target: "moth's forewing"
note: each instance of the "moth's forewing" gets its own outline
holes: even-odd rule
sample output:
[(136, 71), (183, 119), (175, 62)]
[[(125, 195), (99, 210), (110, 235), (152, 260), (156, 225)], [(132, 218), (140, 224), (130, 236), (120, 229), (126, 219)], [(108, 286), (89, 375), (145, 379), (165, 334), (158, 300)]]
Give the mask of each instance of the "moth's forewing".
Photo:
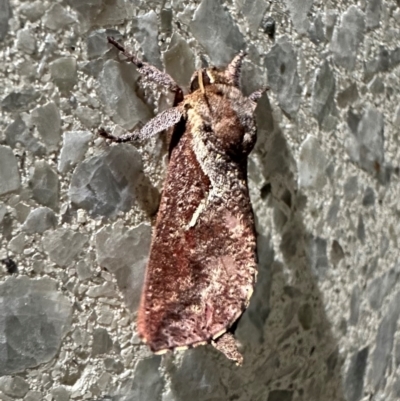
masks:
[[(191, 111), (178, 126), (173, 138), (179, 138), (173, 146), (159, 210), (154, 230), (141, 303), (138, 314), (138, 330), (141, 337), (155, 352), (192, 345), (218, 337), (230, 327), (246, 307), (254, 285), (256, 270), (256, 242), (253, 216), (248, 193), (246, 174), (247, 150), (243, 153), (241, 148), (246, 127), (241, 125), (237, 113), (237, 105), (230, 105), (230, 101), (217, 91), (211, 91), (207, 96), (207, 111), (199, 99), (205, 97), (195, 93), (186, 97), (185, 102), (191, 105)], [(199, 156), (194, 149), (199, 138), (208, 144), (209, 153), (202, 158), (203, 168), (199, 161)], [(213, 189), (212, 180), (220, 180), (226, 184), (222, 194), (212, 195)], [(215, 159), (217, 175), (212, 177), (208, 176), (204, 166)], [(217, 164), (229, 153), (232, 160), (228, 168)]]

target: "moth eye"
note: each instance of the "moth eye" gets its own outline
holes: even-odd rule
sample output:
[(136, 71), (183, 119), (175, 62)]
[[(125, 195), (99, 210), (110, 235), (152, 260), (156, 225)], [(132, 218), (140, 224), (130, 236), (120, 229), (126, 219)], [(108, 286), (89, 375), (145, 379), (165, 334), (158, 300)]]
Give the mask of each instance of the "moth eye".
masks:
[(204, 124), (203, 126), (203, 130), (206, 132), (212, 132), (212, 128), (210, 124)]

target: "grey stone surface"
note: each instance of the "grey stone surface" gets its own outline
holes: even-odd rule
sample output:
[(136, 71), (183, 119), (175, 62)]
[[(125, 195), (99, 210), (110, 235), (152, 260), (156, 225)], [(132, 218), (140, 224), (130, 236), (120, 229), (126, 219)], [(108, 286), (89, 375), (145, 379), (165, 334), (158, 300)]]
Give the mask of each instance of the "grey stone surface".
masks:
[(400, 396), (400, 380), (398, 379), (393, 383), (391, 395), (395, 398), (399, 398)]
[(20, 30), (18, 33), (16, 45), (17, 45), (18, 50), (22, 51), (22, 52), (27, 54), (31, 54), (35, 53), (36, 47), (36, 40), (34, 36), (30, 30), (28, 29), (23, 29), (25, 30)]
[(375, 203), (375, 194), (374, 190), (370, 187), (367, 187), (364, 193), (363, 199), (362, 202), (363, 206), (369, 207), (367, 206), (373, 206)]
[(56, 230), (49, 230), (44, 233), (42, 241), (43, 243), (43, 248), (53, 262), (62, 267), (66, 267), (71, 265), (84, 248), (87, 242), (87, 236), (69, 229), (60, 228)]
[(346, 88), (342, 91), (338, 93), (336, 100), (339, 107), (344, 108), (356, 102), (359, 97), (359, 95), (356, 83), (352, 83)]
[(166, 34), (171, 35), (172, 31), (172, 23), (173, 13), (171, 8), (164, 8), (161, 10), (160, 17), (160, 30)]
[(100, 13), (104, 10), (105, 6), (105, 0), (90, 0), (83, 2), (79, 0), (66, 0), (66, 4), (67, 4), (78, 13), (78, 16), (83, 29), (87, 30), (94, 24)]
[(271, 39), (273, 39), (275, 37), (276, 27), (276, 23), (274, 19), (272, 17), (268, 16), (264, 16), (263, 21), (262, 19), (261, 25), (264, 31), (269, 37)]
[(123, 372), (124, 368), (123, 364), (119, 361), (114, 360), (116, 359), (111, 358), (107, 358), (104, 362), (104, 366), (107, 371), (112, 372), (119, 374)]
[(326, 39), (325, 32), (325, 28), (323, 19), (323, 15), (322, 13), (318, 13), (314, 21), (310, 26), (308, 32), (311, 41), (317, 45), (320, 43), (323, 43)]
[(327, 163), (326, 158), (319, 145), (317, 138), (311, 135), (308, 135), (304, 142), (301, 144), (298, 163), (299, 185), (300, 188), (313, 188), (319, 190), (323, 188), (326, 183), (326, 171)]
[(122, 401), (130, 399), (135, 400), (155, 400), (160, 399), (162, 391), (163, 382), (159, 369), (161, 358), (158, 356), (154, 356), (150, 358), (144, 359), (137, 364), (134, 373), (134, 378), (122, 382), (120, 386), (113, 395), (113, 400), (118, 401)]
[(41, 392), (32, 390), (30, 391), (28, 391), (28, 392), (24, 398), (24, 401), (40, 401), (43, 399), (43, 395)]
[(205, 354), (204, 349), (198, 348), (190, 350), (184, 354), (176, 370), (171, 373), (171, 388), (177, 400), (195, 399), (200, 400), (219, 399), (223, 399), (224, 393), (220, 379), (219, 371), (213, 372), (212, 367), (212, 362)]
[[(118, 25), (126, 21), (131, 21), (136, 14), (138, 7), (140, 3), (136, 0), (131, 1), (127, 2), (124, 0), (103, 0), (101, 5), (100, 12), (96, 9), (94, 14), (92, 10), (86, 10), (86, 17), (88, 17), (94, 21), (93, 25), (97, 26)], [(69, 0), (75, 3), (78, 3), (81, 8), (81, 6), (77, 0)], [(95, 12), (99, 12), (98, 16)]]
[(309, 259), (311, 268), (314, 273), (318, 278), (323, 279), (325, 276), (329, 268), (329, 262), (327, 256), (327, 243), (325, 239), (318, 237), (310, 237), (308, 244), (307, 255)]
[(255, 65), (251, 62), (245, 61), (242, 67), (242, 73), (241, 75), (240, 86), (246, 97), (255, 91), (266, 86), (266, 79), (264, 71), (259, 67)]
[(99, 94), (108, 114), (113, 118), (114, 122), (129, 130), (134, 127), (139, 123), (145, 123), (151, 116), (150, 110), (138, 96), (136, 92), (137, 88), (136, 82), (139, 76), (134, 66), (130, 64), (108, 60), (104, 65), (104, 67), (99, 77)]
[(87, 293), (87, 297), (96, 298), (105, 297), (114, 298), (117, 296), (117, 292), (113, 283), (109, 282), (107, 282), (101, 285), (90, 287)]
[(375, 95), (377, 95), (381, 94), (385, 92), (385, 86), (381, 78), (377, 76), (375, 76), (368, 85), (368, 88), (371, 93)]
[(93, 273), (90, 267), (82, 260), (80, 260), (76, 265), (76, 269), (78, 277), (81, 281), (84, 281), (88, 279), (92, 276)]
[(40, 96), (38, 92), (31, 88), (26, 88), (19, 90), (12, 91), (2, 99), (1, 104), (2, 110), (8, 112), (16, 112), (28, 110), (33, 104)]
[(82, 71), (83, 72), (88, 75), (96, 78), (97, 79), (100, 75), (101, 72), (103, 68), (104, 63), (102, 59), (100, 58), (94, 60), (86, 62), (85, 62), (80, 66)]
[(2, 401), (13, 401), (13, 398), (12, 398), (1, 392), (0, 391), (0, 396)]
[(251, 31), (255, 33), (259, 28), (265, 12), (268, 6), (263, 0), (244, 0), (242, 7), (239, 8), (242, 14), (243, 14), (247, 21)]
[(112, 29), (99, 29), (90, 32), (86, 40), (87, 50), (87, 55), (88, 59), (95, 59), (99, 57), (103, 56), (108, 52), (109, 52), (111, 47), (107, 40), (107, 36), (112, 36), (115, 40), (120, 41), (121, 39), (121, 35), (118, 30)]
[(4, 132), (6, 137), (7, 144), (13, 148), (15, 148), (18, 143), (34, 154), (39, 156), (45, 154), (45, 149), (44, 145), (39, 142), (38, 139), (33, 136), (31, 130), (27, 126), (24, 120), (23, 120), (19, 114), (16, 119), (12, 123), (8, 125)]
[(93, 339), (91, 353), (92, 356), (95, 356), (108, 353), (112, 348), (113, 343), (106, 329), (100, 328), (98, 328), (94, 330), (93, 335)]
[(367, 290), (367, 294), (369, 303), (372, 309), (379, 310), (381, 309), (384, 298), (387, 297), (390, 292), (395, 284), (397, 280), (398, 273), (397, 273), (392, 269), (381, 276), (376, 278), (368, 285)]
[(87, 150), (89, 142), (92, 138), (92, 133), (89, 131), (68, 131), (63, 133), (63, 147), (62, 145), (58, 166), (58, 172), (65, 173), (78, 163), (82, 161)]
[(332, 263), (335, 265), (336, 265), (345, 257), (343, 249), (339, 242), (337, 240), (333, 240), (332, 242), (331, 253), (330, 255)]
[(31, 210), (31, 208), (23, 202), (20, 202), (15, 205), (16, 216), (18, 221), (22, 223), (23, 222), (25, 221), (29, 214)]
[(259, 245), (257, 252), (259, 260), (258, 278), (253, 297), (253, 301), (246, 311), (239, 322), (235, 335), (242, 344), (250, 343), (257, 344), (261, 344), (265, 337), (264, 327), (271, 311), (271, 307), (269, 301), (271, 292), (272, 274), (270, 267), (274, 259), (274, 252), (268, 239), (264, 237), (260, 236), (258, 241)]
[(53, 210), (52, 210), (47, 207), (38, 207), (30, 212), (23, 224), (22, 229), (29, 234), (38, 233), (42, 233), (47, 230), (51, 228), (55, 228), (57, 222), (57, 218)]
[(59, 179), (57, 174), (55, 170), (49, 165), (44, 161), (40, 160), (35, 163), (34, 167), (33, 172), (30, 178), (30, 186), (32, 190), (32, 195), (35, 200), (40, 204), (44, 206), (48, 206), (54, 210), (58, 210), (59, 190)]
[(29, 386), (28, 382), (23, 379), (22, 377), (18, 376), (10, 377), (12, 376), (4, 376), (0, 378), (0, 391), (8, 395), (13, 398), (23, 398), (29, 390)]
[(141, 47), (143, 55), (144, 60), (150, 63), (160, 69), (162, 69), (160, 57), (160, 52), (158, 44), (158, 22), (156, 13), (153, 11), (151, 11), (133, 20), (132, 31), (135, 38), (139, 43)]
[(325, 19), (325, 35), (328, 40), (331, 41), (333, 34), (334, 28), (338, 18), (338, 12), (334, 9), (327, 9), (326, 11), (324, 21)]
[(346, 201), (354, 201), (357, 196), (359, 192), (358, 181), (358, 177), (356, 176), (350, 176), (346, 181), (343, 187), (345, 197)]
[(265, 57), (265, 67), (267, 68), (268, 76), (268, 83), (273, 91), (277, 94), (280, 106), (286, 114), (292, 117), (296, 114), (300, 106), (301, 98), (301, 89), (297, 69), (297, 57), (293, 47), (287, 37), (280, 37)]
[(70, 392), (63, 386), (58, 386), (60, 387), (55, 387), (51, 392), (53, 399), (59, 401), (69, 401), (70, 399)]
[(400, 105), (398, 105), (395, 111), (394, 118), (393, 117), (393, 122), (396, 126), (400, 126)]
[(400, 293), (397, 293), (388, 306), (387, 310), (379, 326), (376, 338), (375, 347), (371, 356), (371, 366), (368, 377), (369, 382), (374, 389), (379, 385), (385, 373), (393, 347), (394, 337), (399, 316), (400, 310), (398, 307), (400, 300)]
[(298, 318), (299, 322), (304, 330), (308, 330), (312, 327), (313, 317), (313, 310), (310, 304), (306, 303), (301, 306), (298, 311)]
[(345, 385), (345, 392), (347, 401), (358, 401), (362, 398), (363, 394), (364, 377), (367, 363), (369, 348), (365, 346), (365, 348), (357, 352), (352, 356), (350, 360), (350, 364), (348, 370), (346, 374)]
[(100, 126), (101, 120), (101, 116), (99, 111), (86, 106), (80, 106), (82, 107), (78, 107), (75, 111), (75, 116), (78, 118), (85, 128), (90, 129), (97, 128)]
[(0, 0), (0, 41), (3, 41), (8, 31), (9, 26), (8, 25), (8, 21), (11, 16), (11, 9), (9, 4), (9, 0)]
[(364, 81), (369, 82), (376, 74), (380, 72), (384, 72), (388, 71), (391, 66), (391, 56), (388, 50), (383, 46), (379, 46), (378, 50), (373, 58), (364, 61)]
[(347, 140), (347, 150), (351, 159), (355, 162), (360, 164), (362, 168), (372, 174), (376, 174), (378, 166), (382, 166), (384, 161), (384, 153), (383, 149), (384, 143), (384, 117), (382, 113), (373, 106), (367, 105), (364, 110), (361, 116), (356, 115), (349, 113), (348, 117), (349, 133)]
[(245, 47), (244, 38), (234, 21), (219, 1), (209, 0), (203, 0), (200, 4), (193, 15), (193, 19), (190, 25), (191, 32), (205, 50), (210, 58), (212, 64), (218, 66), (225, 65), (230, 62), (237, 53)]
[(0, 224), (1, 224), (7, 212), (7, 209), (6, 205), (0, 202)]
[(112, 379), (112, 375), (111, 374), (107, 372), (103, 372), (100, 376), (96, 384), (102, 391), (106, 390), (109, 386), (110, 383)]
[(19, 189), (21, 184), (17, 161), (12, 151), (8, 146), (4, 146), (0, 145), (0, 195), (15, 191)]
[(157, 197), (155, 193), (145, 181), (142, 171), (142, 164), (140, 155), (131, 145), (124, 145), (120, 146), (108, 148), (106, 151), (98, 156), (94, 156), (85, 160), (78, 165), (73, 174), (69, 191), (69, 195), (72, 202), (78, 206), (87, 210), (94, 215), (113, 216), (119, 211), (127, 212), (135, 202), (146, 202), (152, 211), (157, 205)]
[(60, 143), (61, 137), (61, 120), (59, 110), (54, 102), (49, 102), (43, 106), (39, 106), (34, 109), (31, 114), (32, 118), (32, 123), (36, 125), (38, 131), (41, 138), (45, 144), (48, 150), (51, 151), (58, 149)]
[(359, 214), (358, 217), (358, 222), (356, 230), (357, 237), (362, 244), (366, 243), (365, 242), (366, 235), (364, 222), (362, 214)]
[(397, 47), (389, 53), (389, 66), (390, 68), (394, 68), (400, 64), (400, 47)]
[(10, 213), (6, 213), (2, 220), (2, 234), (5, 239), (10, 240), (12, 239), (12, 228), (13, 220)]
[(328, 62), (326, 59), (316, 71), (314, 79), (311, 106), (313, 114), (317, 120), (320, 127), (321, 128), (327, 131), (334, 129), (337, 121), (336, 119), (337, 111), (334, 99), (335, 93), (335, 79), (334, 74)]
[(293, 395), (293, 391), (283, 390), (273, 390), (269, 393), (267, 401), (292, 401)]
[(350, 310), (349, 325), (355, 325), (358, 323), (360, 308), (360, 289), (356, 284), (353, 289), (350, 302)]
[(363, 42), (365, 26), (365, 16), (363, 12), (353, 4), (343, 14), (341, 18), (340, 24), (335, 27), (333, 34), (331, 45), (331, 50), (333, 54), (335, 62), (340, 66), (350, 70), (354, 70), (359, 46)]
[(294, 0), (285, 0), (286, 7), (288, 8), (291, 19), (295, 28), (299, 34), (303, 34), (307, 32), (309, 28), (310, 24), (307, 16), (313, 3), (313, 0), (302, 0), (298, 1)]
[(129, 230), (123, 227), (119, 223), (115, 225), (105, 227), (96, 234), (96, 244), (97, 262), (103, 267), (114, 274), (117, 279), (118, 286), (124, 295), (125, 303), (131, 311), (135, 311), (138, 306), (140, 299), (140, 294), (144, 278), (144, 272), (147, 261), (150, 244), (151, 230), (148, 225), (142, 224)]
[(70, 91), (77, 82), (77, 63), (75, 57), (61, 57), (49, 64), (50, 73), (53, 81), (58, 88), (62, 91)]
[(380, 21), (380, 17), (382, 5), (382, 1), (380, 0), (368, 0), (367, 4), (366, 13), (366, 27), (370, 29), (373, 29), (379, 27)]
[(41, 0), (37, 0), (35, 1), (34, 1), (22, 4), (20, 10), (21, 14), (27, 18), (30, 22), (34, 22), (41, 18), (44, 15), (45, 11), (45, 7)]
[(59, 349), (62, 339), (71, 325), (72, 306), (68, 299), (56, 290), (56, 281), (47, 278), (43, 278), (34, 280), (27, 277), (16, 278), (12, 277), (0, 284), (0, 328), (1, 332), (0, 341), (0, 375), (10, 375), (49, 361), (55, 356)]
[(184, 88), (188, 88), (192, 74), (195, 70), (195, 57), (190, 47), (184, 39), (178, 33), (174, 33), (171, 38), (168, 48), (163, 54), (163, 58), (165, 69), (173, 78), (178, 85)]
[(72, 15), (61, 5), (59, 3), (55, 3), (47, 10), (43, 21), (45, 26), (51, 30), (55, 31), (65, 29), (70, 25), (75, 22), (76, 22)]
[(25, 245), (25, 234), (23, 233), (21, 233), (17, 235), (8, 243), (8, 249), (15, 254), (20, 254), (23, 252)]

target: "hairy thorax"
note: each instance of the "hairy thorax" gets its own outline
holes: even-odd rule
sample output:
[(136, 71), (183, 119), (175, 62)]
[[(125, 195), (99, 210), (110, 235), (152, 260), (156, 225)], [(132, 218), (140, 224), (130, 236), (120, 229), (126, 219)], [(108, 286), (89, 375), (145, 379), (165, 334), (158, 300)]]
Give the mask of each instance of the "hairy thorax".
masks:
[(214, 152), (230, 156), (232, 160), (240, 163), (250, 152), (254, 146), (256, 135), (256, 129), (253, 114), (255, 106), (254, 102), (244, 96), (238, 88), (222, 84), (209, 85), (205, 87), (204, 94), (200, 89), (185, 98), (184, 102), (184, 106), (187, 111), (188, 123), (191, 127), (194, 135), (199, 135), (205, 142), (210, 144), (209, 149)]

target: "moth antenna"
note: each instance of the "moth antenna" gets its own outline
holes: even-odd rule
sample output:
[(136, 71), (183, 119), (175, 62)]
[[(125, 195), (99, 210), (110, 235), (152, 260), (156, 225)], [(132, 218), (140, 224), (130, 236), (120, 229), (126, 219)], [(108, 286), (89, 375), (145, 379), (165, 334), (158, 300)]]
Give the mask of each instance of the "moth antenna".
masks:
[(225, 75), (228, 80), (236, 87), (238, 87), (241, 73), (241, 69), (244, 57), (248, 54), (246, 52), (242, 50), (234, 58), (231, 62), (227, 67), (225, 71)]
[(201, 70), (199, 74), (198, 73), (198, 78), (199, 86), (201, 90), (201, 91), (204, 95), (205, 92), (203, 80), (203, 75)]

